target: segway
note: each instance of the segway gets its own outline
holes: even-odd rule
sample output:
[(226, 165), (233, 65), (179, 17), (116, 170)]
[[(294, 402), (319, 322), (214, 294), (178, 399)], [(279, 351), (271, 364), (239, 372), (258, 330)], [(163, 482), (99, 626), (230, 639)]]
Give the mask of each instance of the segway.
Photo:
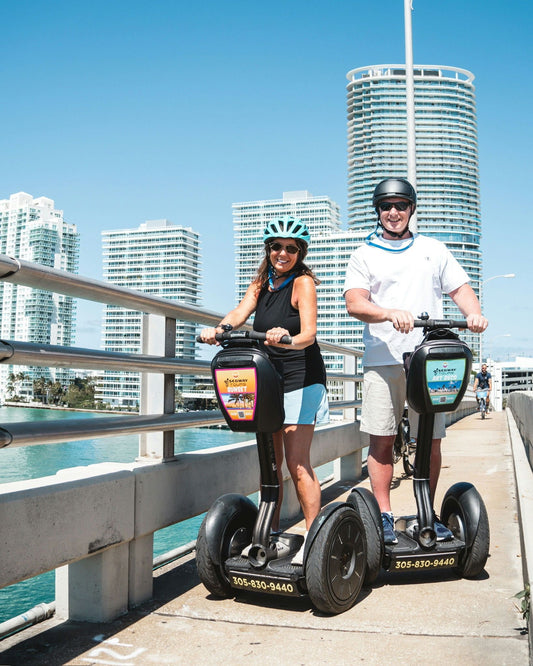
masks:
[[(228, 425), (234, 431), (256, 433), (260, 473), (260, 500), (258, 509), (249, 497), (231, 493), (219, 497), (207, 512), (199, 531), (196, 548), (197, 569), (201, 582), (215, 597), (230, 598), (243, 591), (297, 597), (308, 595), (314, 607), (325, 613), (337, 614), (353, 607), (363, 583), (367, 558), (364, 526), (357, 508), (342, 502), (331, 503), (323, 509), (314, 521), (305, 542), (303, 565), (293, 564), (292, 559), (304, 542), (303, 534), (284, 532), (277, 536), (271, 536), (271, 524), (279, 496), (279, 489), (272, 434), (282, 428), (284, 418), (282, 380), (267, 354), (257, 342), (266, 338), (265, 334), (252, 331), (227, 331), (216, 336), (223, 348), (212, 360), (211, 369), (218, 403)], [(287, 336), (281, 342), (291, 343)]]
[(434, 527), (434, 513), (429, 484), (431, 447), (435, 413), (454, 411), (459, 405), (469, 383), (472, 360), (471, 350), (450, 328), (467, 328), (466, 321), (444, 320), (430, 320), (425, 314), (415, 321), (415, 327), (424, 327), (424, 340), (412, 353), (405, 356), (405, 365), (407, 376), (407, 401), (410, 407), (420, 415), (414, 467), (413, 484), (417, 510), (417, 515), (399, 517), (395, 522), (398, 544), (383, 544), (383, 531), (380, 511), (376, 498), (366, 489), (354, 488), (346, 500), (370, 518), (365, 523), (369, 557), (367, 564), (366, 585), (374, 581), (381, 568), (397, 572), (419, 572), (423, 570), (453, 569), (464, 578), (475, 578), (483, 569), (488, 557), (490, 537), (487, 512), (481, 496), (471, 483), (459, 482), (448, 489), (441, 504), (440, 520), (453, 533), (453, 539), (437, 542)]

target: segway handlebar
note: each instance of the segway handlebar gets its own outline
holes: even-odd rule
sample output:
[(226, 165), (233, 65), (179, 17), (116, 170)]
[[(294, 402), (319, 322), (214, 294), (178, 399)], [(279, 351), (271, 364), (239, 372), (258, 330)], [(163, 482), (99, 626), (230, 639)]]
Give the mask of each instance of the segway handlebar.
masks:
[[(231, 340), (248, 339), (260, 341), (266, 341), (266, 333), (250, 330), (232, 330), (216, 334), (215, 339), (220, 342)], [(292, 336), (286, 335), (281, 338), (280, 343), (283, 344), (292, 344)], [(197, 342), (203, 342), (200, 336), (197, 336)]]
[(468, 327), (466, 320), (440, 319), (430, 319), (421, 315), (419, 319), (414, 319), (414, 328), (423, 328), (427, 331), (443, 328), (450, 328), (467, 329)]

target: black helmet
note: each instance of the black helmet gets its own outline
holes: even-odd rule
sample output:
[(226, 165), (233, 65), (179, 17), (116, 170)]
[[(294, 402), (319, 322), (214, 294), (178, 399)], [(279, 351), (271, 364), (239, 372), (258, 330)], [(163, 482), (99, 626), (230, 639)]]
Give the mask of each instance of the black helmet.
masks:
[(400, 197), (409, 200), (412, 204), (416, 206), (416, 194), (415, 190), (409, 181), (404, 178), (386, 178), (379, 183), (374, 190), (373, 199), (373, 206), (377, 209), (378, 205), (383, 199), (391, 197)]

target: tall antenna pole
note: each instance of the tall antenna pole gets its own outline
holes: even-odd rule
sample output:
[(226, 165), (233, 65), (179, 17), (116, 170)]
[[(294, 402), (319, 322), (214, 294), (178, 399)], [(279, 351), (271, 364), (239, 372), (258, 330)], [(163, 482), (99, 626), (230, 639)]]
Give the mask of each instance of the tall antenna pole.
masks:
[[(412, 35), (412, 23), (411, 19), (412, 7), (412, 0), (404, 0), (405, 43), (406, 97), (407, 135), (407, 161), (408, 179), (416, 190), (416, 149), (415, 126), (414, 83), (413, 60)], [(409, 227), (412, 232), (416, 233), (418, 229), (416, 211), (411, 218)]]

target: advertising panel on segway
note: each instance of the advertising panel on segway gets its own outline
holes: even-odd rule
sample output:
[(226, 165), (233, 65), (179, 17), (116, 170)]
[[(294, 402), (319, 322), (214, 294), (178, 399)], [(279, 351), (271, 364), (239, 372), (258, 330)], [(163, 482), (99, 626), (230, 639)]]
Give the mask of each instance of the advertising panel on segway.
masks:
[(419, 414), (418, 436), (414, 466), (413, 487), (417, 510), (416, 515), (398, 517), (395, 524), (398, 543), (384, 545), (379, 507), (372, 493), (365, 489), (354, 488), (346, 501), (358, 507), (364, 506), (372, 516), (372, 523), (366, 527), (368, 561), (366, 583), (372, 582), (377, 576), (381, 567), (391, 571), (410, 571), (454, 569), (464, 577), (475, 577), (482, 571), (489, 554), (489, 527), (486, 509), (481, 497), (473, 485), (466, 482), (455, 483), (445, 494), (440, 511), (440, 520), (454, 534), (452, 539), (437, 542), (434, 526), (434, 511), (429, 484), (430, 460), (435, 413), (453, 411), (459, 406), (470, 380), (472, 357), (470, 349), (451, 328), (468, 328), (465, 320), (431, 320), (423, 314), (414, 324), (424, 329), (424, 341), (410, 354), (406, 355), (405, 364), (407, 375), (407, 401), (410, 407)]
[(292, 559), (305, 541), (302, 534), (284, 532), (274, 538), (270, 529), (279, 496), (279, 487), (272, 434), (282, 428), (284, 418), (282, 380), (267, 354), (259, 348), (258, 341), (266, 339), (264, 333), (240, 330), (216, 334), (222, 348), (213, 359), (211, 367), (216, 396), (222, 413), (231, 430), (243, 432), (255, 432), (260, 472), (260, 501), (258, 507), (247, 497), (234, 493), (228, 493), (218, 498), (208, 511), (199, 531), (197, 542), (197, 568), (200, 579), (207, 589), (217, 597), (230, 598), (241, 591), (299, 597), (307, 595), (318, 610), (327, 613), (341, 613), (354, 605), (363, 583), (367, 558), (364, 525), (357, 507), (341, 502), (332, 503), (322, 510), (312, 524), (305, 542), (303, 564), (293, 564)]

